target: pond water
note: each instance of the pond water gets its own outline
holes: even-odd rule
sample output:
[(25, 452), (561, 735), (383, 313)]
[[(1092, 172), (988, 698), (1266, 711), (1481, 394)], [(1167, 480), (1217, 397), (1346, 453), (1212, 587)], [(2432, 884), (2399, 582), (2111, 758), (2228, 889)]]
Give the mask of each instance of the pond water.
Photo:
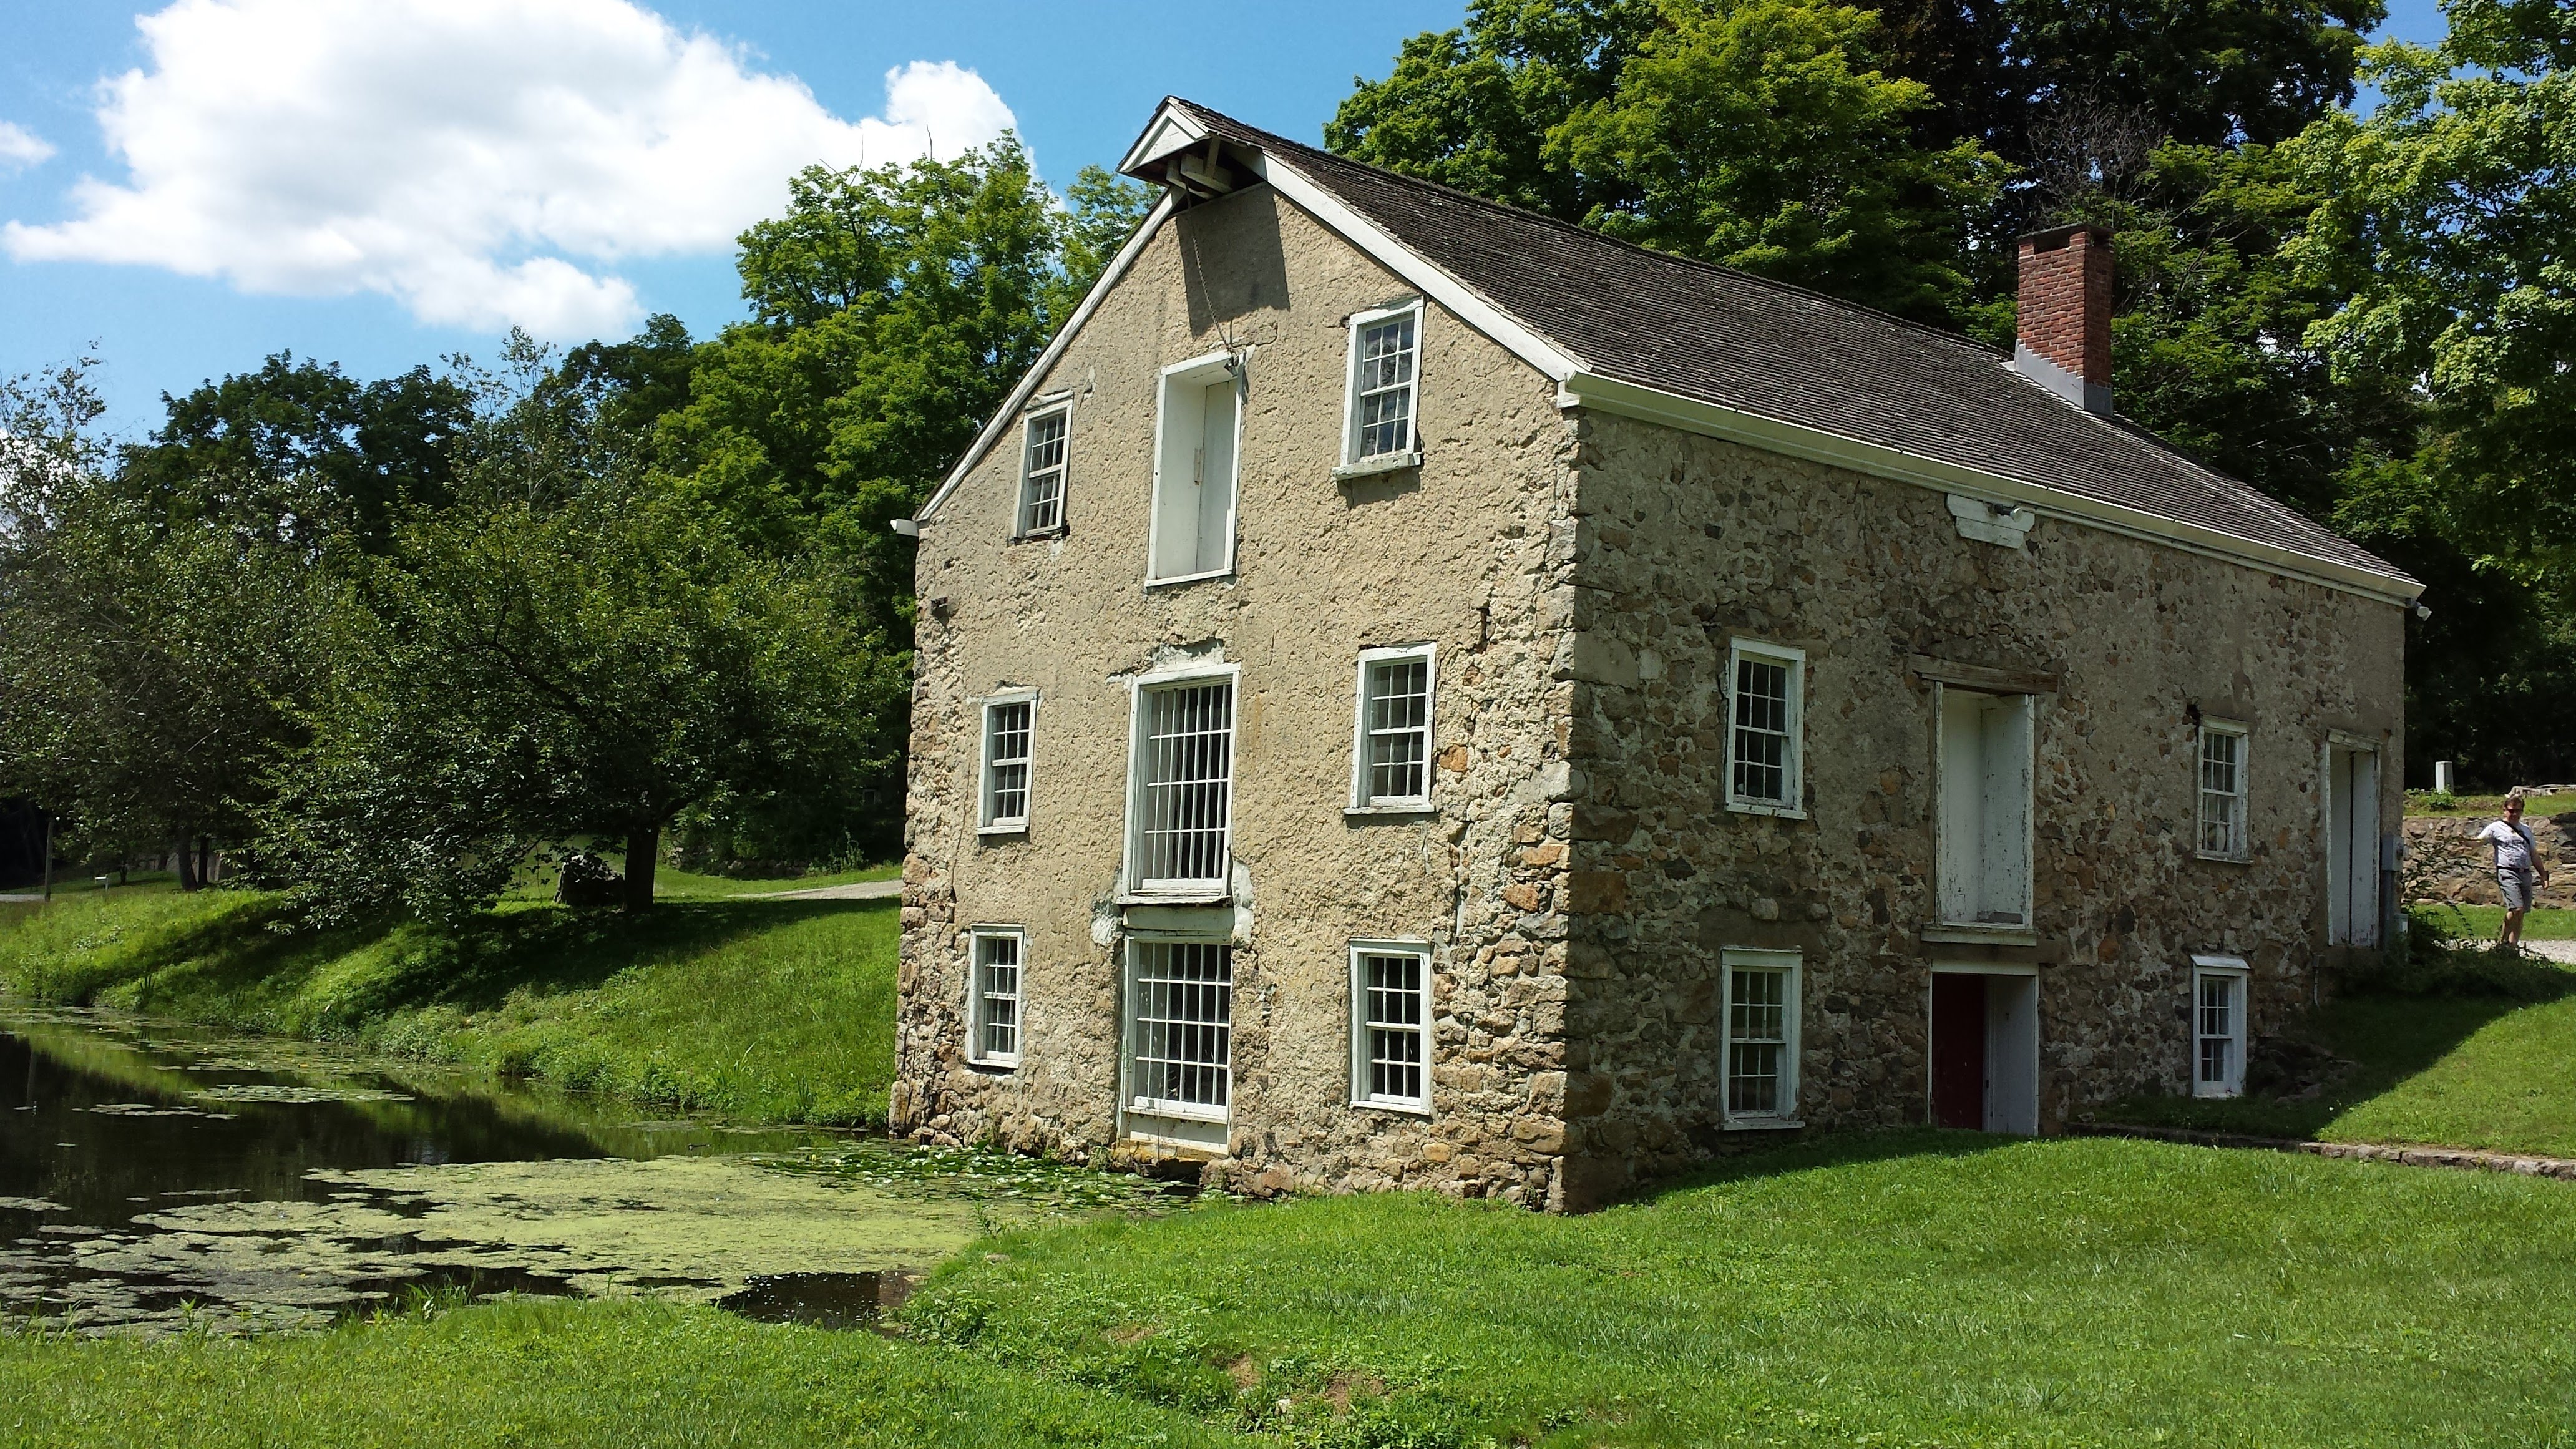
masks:
[(608, 1099), (109, 1013), (0, 1006), (0, 1311), (88, 1331), (313, 1327), (429, 1290), (595, 1295), (650, 1293), (721, 1303), (758, 1317), (855, 1326), (901, 1298), (920, 1272), (983, 1233), (1076, 1214), (1166, 1211), (1180, 1200), (1167, 1187), (995, 1154), (907, 1148), (848, 1133), (651, 1117)]

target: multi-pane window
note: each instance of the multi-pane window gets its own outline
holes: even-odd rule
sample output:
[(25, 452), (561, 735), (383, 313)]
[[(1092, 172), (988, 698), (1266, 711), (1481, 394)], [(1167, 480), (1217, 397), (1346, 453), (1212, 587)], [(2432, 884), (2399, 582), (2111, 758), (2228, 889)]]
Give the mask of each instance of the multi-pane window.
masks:
[(1232, 678), (1199, 679), (1140, 689), (1134, 882), (1149, 892), (1222, 886), (1228, 874), (1234, 694)]
[(1029, 812), (1032, 724), (1035, 700), (1029, 697), (988, 702), (984, 712), (984, 759), (981, 828), (995, 833), (1025, 830)]
[(1389, 312), (1365, 314), (1353, 318), (1349, 437), (1344, 463), (1351, 464), (1410, 456), (1415, 450), (1419, 308), (1409, 306)]
[(2197, 1096), (2235, 1096), (2242, 1092), (2245, 1039), (2245, 973), (2240, 969), (2207, 969), (2197, 966), (2193, 973), (2193, 1093)]
[(1061, 407), (1029, 418), (1025, 426), (1023, 480), (1019, 532), (1026, 535), (1052, 531), (1063, 526), (1070, 409)]
[(1016, 929), (979, 929), (973, 936), (972, 983), (969, 1018), (970, 1059), (985, 1065), (1015, 1066), (1020, 1057), (1022, 976), (1025, 937)]
[(1794, 1118), (1797, 1104), (1796, 1069), (1799, 958), (1792, 952), (1729, 949), (1720, 953), (1725, 989), (1723, 1058), (1724, 1062), (1726, 1115), (1730, 1122), (1786, 1121)]
[(2241, 860), (2247, 855), (2247, 736), (2242, 727), (2211, 721), (2201, 726), (2199, 757), (2199, 853), (2205, 856)]
[(1360, 662), (1352, 806), (1363, 809), (1421, 809), (1429, 804), (1432, 740), (1434, 652), (1430, 645), (1413, 648), (1363, 651)]
[(1353, 1102), (1362, 1105), (1417, 1111), (1429, 1109), (1429, 947), (1418, 943), (1354, 943), (1353, 948)]
[(1735, 809), (1796, 815), (1801, 804), (1800, 716), (1802, 707), (1804, 655), (1801, 651), (1737, 640), (1730, 649), (1728, 805)]
[(1131, 940), (1129, 944), (1129, 1099), (1133, 1110), (1223, 1121), (1230, 1101), (1231, 946), (1212, 943)]

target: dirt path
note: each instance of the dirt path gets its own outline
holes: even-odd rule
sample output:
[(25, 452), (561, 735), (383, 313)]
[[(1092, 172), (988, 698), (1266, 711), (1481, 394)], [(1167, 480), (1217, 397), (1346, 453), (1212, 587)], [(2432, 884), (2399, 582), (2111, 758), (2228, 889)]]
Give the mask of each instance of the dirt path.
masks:
[(904, 889), (901, 879), (893, 879), (734, 897), (739, 900), (863, 900), (899, 897)]

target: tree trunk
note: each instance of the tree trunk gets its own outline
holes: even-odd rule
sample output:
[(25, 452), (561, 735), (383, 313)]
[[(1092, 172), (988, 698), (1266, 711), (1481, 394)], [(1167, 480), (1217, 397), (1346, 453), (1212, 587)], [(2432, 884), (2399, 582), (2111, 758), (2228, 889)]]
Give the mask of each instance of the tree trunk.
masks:
[(177, 844), (176, 857), (180, 886), (182, 892), (192, 892), (198, 890), (202, 883), (196, 867), (196, 862), (188, 841), (183, 837)]
[(213, 855), (210, 838), (199, 836), (197, 844), (197, 876), (200, 886), (212, 884)]
[(626, 842), (625, 875), (626, 891), (625, 910), (639, 912), (649, 909), (652, 903), (660, 834), (659, 826), (630, 829)]

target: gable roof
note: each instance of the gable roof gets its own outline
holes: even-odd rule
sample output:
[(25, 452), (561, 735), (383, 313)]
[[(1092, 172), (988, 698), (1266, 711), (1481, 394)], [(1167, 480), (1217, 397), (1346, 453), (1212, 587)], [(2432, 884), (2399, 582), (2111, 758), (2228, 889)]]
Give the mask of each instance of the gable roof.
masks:
[[(2000, 351), (1817, 293), (1623, 243), (1538, 215), (1334, 156), (1169, 97), (1120, 169), (1167, 185), (1167, 203), (1262, 179), (1561, 384), (1561, 404), (1602, 408), (2159, 539), (2394, 601), (2412, 600), (2422, 587), (2404, 572), (2246, 485), (2167, 447), (2127, 422), (2087, 412), (2015, 370)], [(926, 517), (989, 445), (982, 439), (921, 514)], [(1026, 400), (1007, 406), (990, 434)]]

